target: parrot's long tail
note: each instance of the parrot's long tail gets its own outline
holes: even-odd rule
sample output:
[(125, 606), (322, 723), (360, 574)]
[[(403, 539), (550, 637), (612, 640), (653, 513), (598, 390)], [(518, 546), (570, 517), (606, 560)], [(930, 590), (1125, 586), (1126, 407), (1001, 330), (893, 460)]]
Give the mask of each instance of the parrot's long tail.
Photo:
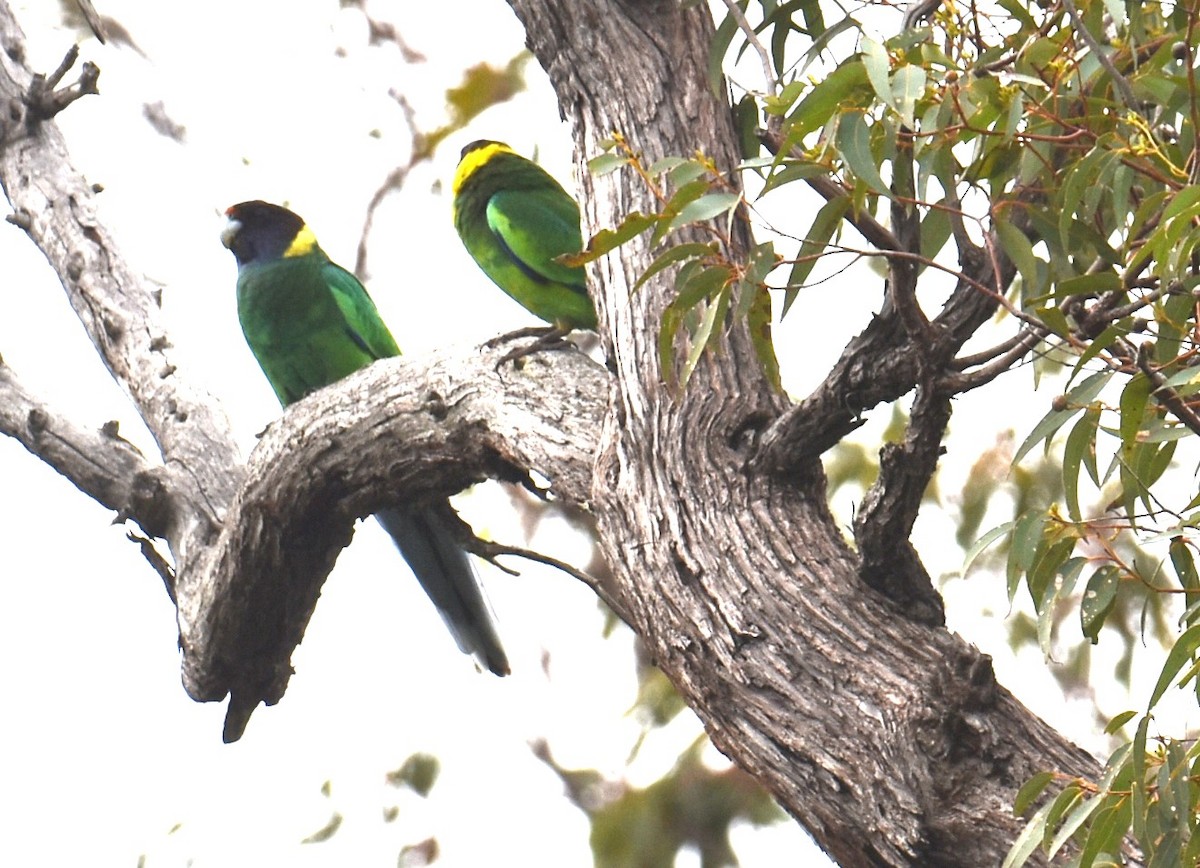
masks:
[(376, 513), (376, 518), (390, 535), (419, 582), (441, 615), (461, 651), (476, 657), (482, 665), (498, 676), (510, 674), (509, 663), (493, 623), (491, 610), (468, 556), (436, 518), (430, 515), (409, 513), (389, 509)]

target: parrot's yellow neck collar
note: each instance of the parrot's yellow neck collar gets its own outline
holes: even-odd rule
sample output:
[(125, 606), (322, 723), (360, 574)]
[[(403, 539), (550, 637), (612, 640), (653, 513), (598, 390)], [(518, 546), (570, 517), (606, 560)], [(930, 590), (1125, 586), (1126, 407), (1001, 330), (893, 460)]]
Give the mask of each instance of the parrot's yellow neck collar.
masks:
[(501, 143), (493, 142), (470, 151), (462, 157), (458, 165), (452, 185), (452, 194), (457, 195), (470, 176), (496, 155), (502, 153), (514, 153), (510, 147)]
[(297, 233), (295, 237), (283, 254), (284, 258), (298, 257), (307, 255), (313, 251), (317, 246), (317, 241), (313, 232), (309, 229), (307, 225), (303, 225)]

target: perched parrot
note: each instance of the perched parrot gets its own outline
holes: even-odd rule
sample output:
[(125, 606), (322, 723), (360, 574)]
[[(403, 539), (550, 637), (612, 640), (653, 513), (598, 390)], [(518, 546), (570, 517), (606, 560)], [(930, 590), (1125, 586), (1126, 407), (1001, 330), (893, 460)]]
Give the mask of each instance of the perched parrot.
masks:
[[(238, 265), (237, 294), (238, 315), (247, 342), (281, 403), (285, 406), (381, 358), (399, 355), (398, 347), (362, 284), (350, 273), (330, 260), (302, 218), (285, 208), (261, 201), (248, 201), (229, 207), (222, 242), (234, 255)], [(375, 515), (394, 541), (416, 577), (441, 614), (461, 650), (473, 655), (495, 675), (508, 674), (509, 664), (494, 627), (489, 607), (466, 553), (432, 514), (386, 509)]]
[(596, 329), (596, 312), (586, 290), (584, 268), (558, 264), (556, 257), (582, 250), (579, 205), (548, 172), (500, 142), (479, 140), (464, 147), (452, 185), (454, 225), (467, 250), (492, 281), (530, 312), (553, 325), (555, 337), (574, 329)]

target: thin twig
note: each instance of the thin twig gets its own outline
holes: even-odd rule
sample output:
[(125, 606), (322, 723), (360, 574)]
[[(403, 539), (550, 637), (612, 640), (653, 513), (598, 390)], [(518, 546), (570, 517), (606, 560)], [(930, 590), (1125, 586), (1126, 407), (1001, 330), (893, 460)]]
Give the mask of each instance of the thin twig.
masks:
[(970, 355), (957, 357), (948, 364), (949, 369), (960, 371), (988, 363), (1002, 354), (1010, 350), (1021, 342), (1032, 327), (1027, 326), (1022, 331), (994, 346)]
[[(1110, 323), (1135, 313), (1145, 308), (1164, 296), (1181, 290), (1177, 282), (1172, 282), (1164, 286), (1161, 286), (1143, 296), (1120, 307), (1114, 307), (1105, 311), (1105, 319)], [(1119, 297), (1122, 293), (1114, 293), (1114, 297)], [(1103, 300), (1100, 306), (1103, 310)]]
[(938, 379), (937, 386), (939, 391), (948, 394), (960, 394), (986, 384), (1008, 370), (1035, 347), (1050, 330), (1043, 328), (1030, 327), (1018, 336), (1009, 350), (985, 366), (970, 373), (959, 373)]
[(769, 54), (763, 45), (741, 9), (734, 0), (723, 0), (731, 16), (745, 36), (748, 43), (754, 48), (760, 59), (769, 95), (774, 96), (778, 94), (780, 84), (774, 74)]
[(599, 580), (567, 563), (551, 556), (526, 548), (498, 542), (475, 538), (468, 543), (471, 552), (486, 560), (507, 574), (513, 576), (521, 576), (519, 571), (501, 564), (495, 559), (500, 556), (509, 555), (523, 558), (527, 560), (556, 568), (585, 584), (595, 592), (603, 589)]
[[(864, 211), (848, 210), (844, 218), (869, 242), (881, 250), (890, 251), (900, 250), (901, 246), (895, 235), (872, 216)], [(805, 180), (811, 188), (828, 201), (849, 196), (848, 192), (842, 185), (825, 175), (819, 175)], [(778, 155), (784, 144), (784, 138), (777, 133), (767, 130), (760, 130), (759, 138), (763, 145), (774, 155)], [(801, 160), (804, 156), (794, 148), (788, 155)]]
[(175, 586), (176, 577), (175, 572), (166, 558), (160, 553), (151, 539), (135, 532), (129, 531), (126, 535), (129, 540), (139, 545), (141, 552), (150, 565), (163, 581), (165, 589), (172, 603), (177, 605)]
[[(1193, 3), (1187, 17), (1187, 26), (1185, 44), (1185, 65), (1189, 99), (1189, 114), (1193, 131), (1200, 123), (1200, 97), (1198, 99), (1195, 64), (1195, 32), (1197, 17), (1197, 4)], [(1189, 157), (1191, 163), (1189, 180), (1193, 184), (1200, 183), (1200, 155), (1194, 146)]]
[(879, 251), (856, 248), (845, 245), (831, 245), (830, 248), (864, 257), (878, 257), (915, 260), (925, 267), (946, 273), (990, 298), (1015, 318), (1032, 327), (1041, 327), (1043, 323), (1034, 316), (1019, 309), (1001, 293), (966, 274), (962, 271), (930, 259), (923, 255), (900, 250), (887, 250)]
[(514, 576), (521, 575), (518, 571), (500, 564), (495, 558), (505, 555), (515, 556), (556, 568), (586, 585), (604, 601), (620, 619), (628, 623), (633, 622), (621, 599), (612, 593), (601, 579), (558, 559), (527, 548), (491, 541), (483, 540), (473, 536), (466, 544), (469, 551), (486, 560), (507, 574)]
[(1177, 391), (1167, 384), (1167, 378), (1151, 364), (1150, 354), (1152, 350), (1150, 343), (1143, 343), (1137, 349), (1137, 366), (1154, 387), (1152, 395), (1195, 434), (1200, 434), (1200, 417), (1182, 398)]
[(1137, 99), (1127, 79), (1122, 76), (1095, 37), (1087, 28), (1077, 10), (1073, 0), (1062, 0), (1063, 7), (1067, 12), (1076, 30), (1097, 60), (1105, 69), (1111, 77), (1121, 101), (1126, 108), (1131, 110), (1137, 107)]
[(415, 113), (411, 105), (403, 95), (395, 91), (391, 94), (400, 106), (411, 135), (411, 153), (408, 162), (391, 170), (383, 182), (373, 194), (367, 208), (355, 260), (354, 273), (361, 280), (367, 280), (367, 247), (376, 212), (383, 202), (391, 193), (401, 191), (410, 172), (421, 162), (430, 158), (431, 154), (425, 149), (420, 147), (421, 134), (416, 126)]

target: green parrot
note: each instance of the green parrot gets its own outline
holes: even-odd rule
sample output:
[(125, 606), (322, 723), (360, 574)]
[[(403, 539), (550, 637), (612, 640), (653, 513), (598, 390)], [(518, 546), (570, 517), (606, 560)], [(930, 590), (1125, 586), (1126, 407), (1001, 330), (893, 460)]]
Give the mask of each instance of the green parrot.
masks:
[(548, 172), (500, 142), (479, 140), (464, 147), (452, 185), (454, 225), (468, 252), (493, 282), (534, 315), (552, 324), (551, 337), (560, 337), (573, 329), (596, 329), (596, 312), (586, 290), (584, 268), (566, 266), (555, 261), (559, 255), (579, 252), (582, 248), (579, 205)]
[[(285, 208), (262, 201), (248, 201), (229, 207), (222, 241), (238, 261), (237, 308), (244, 336), (280, 401), (285, 406), (378, 360), (400, 354), (398, 347), (361, 282), (329, 259), (302, 218)], [(376, 515), (445, 621), (458, 646), (499, 676), (509, 673), (509, 665), (492, 621), (489, 607), (467, 555), (432, 513), (386, 509)]]

